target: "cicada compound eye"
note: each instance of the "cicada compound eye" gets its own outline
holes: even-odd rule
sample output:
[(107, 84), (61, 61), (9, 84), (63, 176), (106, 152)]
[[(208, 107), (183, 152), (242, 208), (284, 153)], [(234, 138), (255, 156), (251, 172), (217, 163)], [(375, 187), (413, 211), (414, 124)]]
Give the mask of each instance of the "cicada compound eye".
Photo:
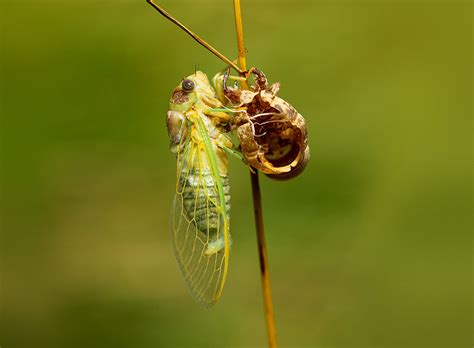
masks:
[(186, 79), (184, 79), (181, 84), (182, 88), (185, 92), (190, 92), (195, 88), (195, 84), (192, 80)]

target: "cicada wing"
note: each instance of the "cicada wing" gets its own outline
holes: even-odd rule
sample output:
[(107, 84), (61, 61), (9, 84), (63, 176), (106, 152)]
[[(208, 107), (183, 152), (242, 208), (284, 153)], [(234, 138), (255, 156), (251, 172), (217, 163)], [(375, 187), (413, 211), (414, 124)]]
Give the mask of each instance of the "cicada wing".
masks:
[(176, 195), (173, 204), (173, 217), (171, 223), (171, 230), (173, 249), (180, 269), (194, 299), (200, 304), (206, 307), (213, 305), (219, 299), (224, 280), (224, 260), (226, 256), (223, 251), (212, 253), (208, 253), (209, 247), (209, 240), (198, 228), (194, 221), (190, 221), (183, 209), (184, 205), (182, 195)]
[(170, 224), (170, 231), (173, 248), (178, 264), (193, 297), (198, 303), (206, 307), (213, 305), (220, 297), (226, 277), (228, 264), (230, 238), (228, 217), (224, 205), (220, 204), (216, 180), (212, 175), (203, 158), (204, 154), (191, 142), (187, 148), (178, 158), (178, 184), (171, 211)]

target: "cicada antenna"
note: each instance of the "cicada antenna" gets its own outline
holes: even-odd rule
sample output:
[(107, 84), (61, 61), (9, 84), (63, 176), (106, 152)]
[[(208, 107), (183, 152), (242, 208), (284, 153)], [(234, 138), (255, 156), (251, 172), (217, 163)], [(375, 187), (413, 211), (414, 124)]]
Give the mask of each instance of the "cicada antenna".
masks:
[(208, 43), (196, 34), (189, 29), (160, 6), (151, 0), (145, 0), (162, 15), (180, 28), (193, 38), (197, 42), (234, 69), (240, 74), (245, 74), (245, 71), (241, 69), (238, 65), (229, 59)]

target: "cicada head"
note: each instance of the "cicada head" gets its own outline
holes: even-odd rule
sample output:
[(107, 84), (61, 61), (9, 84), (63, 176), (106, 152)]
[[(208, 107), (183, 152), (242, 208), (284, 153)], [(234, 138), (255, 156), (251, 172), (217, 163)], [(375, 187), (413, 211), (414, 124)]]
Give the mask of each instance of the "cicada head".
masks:
[[(251, 167), (261, 171), (273, 179), (282, 180), (293, 178), (302, 172), (308, 162), (310, 155), (307, 131), (305, 120), (290, 104), (276, 95), (279, 89), (279, 85), (275, 84), (269, 87), (264, 74), (256, 70), (256, 84), (252, 90), (241, 91), (239, 95), (240, 101), (239, 107), (243, 110), (235, 118), (235, 122), (243, 156)], [(234, 95), (231, 97), (235, 98), (235, 90), (233, 90)]]
[(217, 107), (222, 106), (220, 102), (215, 96), (215, 92), (209, 82), (207, 75), (200, 71), (196, 71), (195, 73), (184, 78), (178, 86), (174, 90), (170, 99), (166, 121), (170, 142), (171, 152), (179, 152), (179, 145), (186, 135), (187, 114), (192, 110), (198, 111), (212, 107)]
[(184, 78), (178, 86), (174, 90), (169, 103), (169, 109), (173, 111), (184, 113), (188, 111), (194, 106), (207, 98), (215, 98), (215, 91), (211, 86), (207, 77), (207, 75), (200, 71), (196, 71), (195, 73)]

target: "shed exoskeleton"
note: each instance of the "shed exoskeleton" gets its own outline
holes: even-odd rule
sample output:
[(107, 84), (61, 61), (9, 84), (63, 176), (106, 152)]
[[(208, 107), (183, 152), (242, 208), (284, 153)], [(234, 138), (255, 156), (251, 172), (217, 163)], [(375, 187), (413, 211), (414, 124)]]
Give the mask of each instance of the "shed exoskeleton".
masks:
[(298, 113), (293, 106), (281, 98), (277, 96), (280, 86), (278, 82), (269, 86), (266, 76), (259, 69), (251, 68), (247, 76), (254, 75), (254, 84), (248, 89), (227, 86), (227, 81), (229, 77), (229, 69), (224, 73), (217, 74), (214, 78), (214, 84), (222, 88), (222, 94), (217, 91), (217, 95), (236, 113), (232, 123), (236, 129), (242, 154), (246, 162), (252, 167), (261, 171), (273, 179), (286, 180), (295, 177), (303, 171), (310, 157), (306, 124), (302, 115)]

